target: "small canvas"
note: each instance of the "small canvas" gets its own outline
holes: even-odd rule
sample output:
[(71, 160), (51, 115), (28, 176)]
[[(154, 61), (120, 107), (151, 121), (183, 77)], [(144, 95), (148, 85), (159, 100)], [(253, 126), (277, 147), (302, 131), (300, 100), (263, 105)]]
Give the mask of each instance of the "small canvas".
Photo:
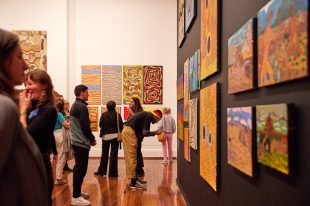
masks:
[(101, 99), (102, 101), (101, 94), (101, 66), (99, 65), (82, 65), (81, 77), (82, 79), (82, 84), (88, 87), (88, 91), (89, 95), (87, 103), (90, 105), (101, 105)]
[(189, 81), (189, 62), (190, 62), (188, 58), (184, 64), (184, 112), (183, 110), (184, 114), (183, 121), (186, 122), (188, 122), (189, 112)]
[(177, 102), (177, 135), (180, 140), (183, 140), (183, 132), (184, 134), (183, 129), (183, 107), (184, 109), (183, 103), (184, 102), (181, 101)]
[(181, 74), (177, 79), (177, 100), (180, 100), (184, 98), (184, 85), (183, 78), (183, 74)]
[(198, 149), (197, 142), (198, 142), (198, 138), (197, 131), (198, 133), (197, 122), (198, 114), (197, 112), (198, 98), (195, 98), (190, 100), (189, 115), (189, 141), (190, 147), (191, 147), (196, 150)]
[(185, 3), (185, 22), (186, 32), (188, 33), (191, 27), (194, 22), (195, 18), (197, 14), (196, 15), (197, 11), (197, 0), (186, 0)]
[(90, 125), (92, 132), (98, 132), (98, 111), (99, 113), (98, 108), (97, 106), (88, 106), (89, 117), (90, 121)]
[(189, 81), (190, 81), (189, 84), (190, 93), (191, 93), (195, 91), (199, 90), (200, 86), (200, 82), (199, 78), (200, 72), (200, 50), (198, 49), (193, 55), (190, 59), (189, 77), (190, 78)]
[(252, 177), (253, 175), (253, 120), (252, 107), (237, 107), (235, 108), (227, 108), (227, 153), (228, 163), (242, 172)]
[(178, 14), (177, 18), (178, 24), (178, 47), (181, 47), (184, 41), (185, 37), (185, 0), (178, 0)]
[(186, 159), (189, 163), (191, 161), (190, 157), (190, 153), (189, 140), (189, 135), (188, 137), (189, 132), (189, 128), (186, 128), (185, 126), (184, 131), (184, 155), (185, 161)]

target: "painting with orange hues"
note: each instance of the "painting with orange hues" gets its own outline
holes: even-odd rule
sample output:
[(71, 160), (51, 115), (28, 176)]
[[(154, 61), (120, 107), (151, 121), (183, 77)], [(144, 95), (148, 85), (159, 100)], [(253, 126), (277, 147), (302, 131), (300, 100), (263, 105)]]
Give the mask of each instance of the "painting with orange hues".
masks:
[(261, 87), (275, 84), (300, 78), (305, 77), (309, 75), (308, 62), (308, 14), (309, 4), (308, 0), (272, 0), (258, 12), (258, 86)]
[(88, 108), (90, 123), (91, 130), (94, 132), (98, 132), (98, 107), (96, 106), (90, 106), (86, 107)]
[(217, 191), (218, 187), (218, 163), (219, 159), (218, 154), (218, 128), (219, 116), (218, 112), (219, 88), (219, 83), (215, 83), (200, 90), (200, 176), (210, 185), (213, 190)]
[(189, 139), (189, 135), (188, 137), (189, 132), (189, 128), (184, 128), (184, 156), (185, 160), (190, 161), (188, 162), (192, 161), (190, 159), (190, 154)]
[(254, 57), (254, 42), (256, 22), (255, 18), (252, 18), (245, 24), (235, 33), (229, 38), (228, 43), (228, 93), (232, 94), (252, 89), (254, 88), (254, 64), (255, 66)]
[(29, 67), (29, 70), (40, 69), (47, 71), (47, 31), (37, 31), (17, 30), (13, 30), (12, 32), (18, 35), (20, 42), (20, 46), (22, 50), (23, 54), (23, 58)]
[(190, 100), (189, 115), (189, 141), (190, 147), (191, 147), (196, 150), (198, 149), (197, 143), (198, 141), (198, 136), (197, 131), (198, 133), (197, 123), (198, 113), (197, 109), (198, 103), (198, 98), (195, 98)]
[(189, 102), (190, 98), (189, 93), (189, 62), (190, 64), (189, 57), (184, 64), (184, 71), (183, 75), (184, 79), (184, 108), (183, 113), (184, 113), (183, 117), (183, 121), (186, 122), (188, 122), (189, 116)]
[(163, 102), (163, 66), (157, 66), (151, 65), (153, 66), (148, 65), (150, 66), (143, 66), (143, 104), (162, 104)]
[(105, 105), (108, 101), (113, 100), (117, 104), (122, 104), (122, 66), (120, 65), (102, 65), (102, 105)]
[(124, 65), (123, 68), (123, 104), (127, 104), (127, 106), (130, 102), (130, 98), (133, 97), (138, 97), (141, 101), (142, 99), (142, 84), (143, 80), (142, 71), (142, 66), (132, 65)]
[(227, 108), (227, 153), (228, 163), (242, 172), (252, 177), (254, 173), (253, 170), (253, 140), (253, 111), (252, 107), (238, 107), (236, 108)]
[(183, 78), (183, 74), (181, 74), (177, 79), (177, 100), (180, 100), (184, 98), (184, 87)]
[(200, 81), (208, 77), (218, 71), (219, 71), (219, 53), (218, 55), (219, 49), (219, 20), (218, 22), (219, 16), (219, 4), (218, 0), (206, 1), (202, 0), (201, 3), (201, 29), (200, 42), (201, 60), (200, 77)]
[(177, 102), (177, 135), (180, 140), (183, 140), (183, 132), (184, 134), (183, 127), (183, 102), (181, 101), (179, 102)]
[(88, 100), (88, 104), (93, 105), (101, 105), (101, 66), (99, 65), (82, 65), (81, 77), (82, 79), (82, 84), (88, 87), (88, 91), (89, 95)]
[[(101, 114), (107, 111), (107, 110), (106, 106), (102, 106), (101, 109)], [(119, 114), (121, 114), (121, 106), (116, 106), (116, 108)]]

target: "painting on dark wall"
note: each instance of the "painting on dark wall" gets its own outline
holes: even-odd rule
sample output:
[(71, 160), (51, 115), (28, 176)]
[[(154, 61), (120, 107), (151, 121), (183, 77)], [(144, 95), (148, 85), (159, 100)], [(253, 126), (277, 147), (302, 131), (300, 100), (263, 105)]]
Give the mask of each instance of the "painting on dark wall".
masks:
[(184, 87), (183, 78), (183, 74), (181, 74), (177, 79), (177, 100), (180, 100), (184, 98)]
[(183, 127), (184, 129), (183, 124), (183, 110), (184, 106), (182, 101), (178, 101), (180, 102), (177, 102), (177, 135), (180, 140), (183, 140), (183, 132), (184, 134)]
[(189, 76), (189, 89), (190, 93), (195, 91), (199, 90), (200, 86), (200, 77), (199, 79), (200, 71), (200, 50), (198, 49), (193, 55), (190, 59)]
[(196, 15), (197, 11), (197, 0), (186, 0), (185, 3), (185, 22), (186, 32), (190, 32), (189, 31), (192, 25), (193, 24), (197, 14)]
[(185, 0), (178, 0), (178, 14), (177, 18), (178, 24), (178, 47), (181, 47), (184, 41), (185, 37)]
[(261, 87), (275, 84), (308, 76), (309, 72), (308, 67), (308, 3), (309, 4), (308, 0), (272, 0), (258, 12), (258, 86)]

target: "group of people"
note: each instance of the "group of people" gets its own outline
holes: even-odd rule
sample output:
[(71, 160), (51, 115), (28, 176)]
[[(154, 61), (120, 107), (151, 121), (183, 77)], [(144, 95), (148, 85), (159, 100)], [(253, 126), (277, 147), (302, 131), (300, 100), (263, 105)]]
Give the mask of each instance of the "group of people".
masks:
[[(80, 190), (87, 171), (90, 147), (96, 145), (96, 140), (91, 130), (87, 103), (89, 95), (86, 85), (77, 85), (74, 90), (76, 98), (69, 112), (68, 103), (63, 100), (55, 101), (53, 94), (53, 86), (50, 76), (43, 70), (35, 70), (24, 72), (29, 68), (24, 60), (18, 37), (12, 33), (0, 28), (0, 111), (1, 115), (0, 120), (0, 205), (52, 205), (52, 192), (54, 184), (61, 185), (66, 183), (62, 176), (67, 160), (71, 158), (73, 149), (75, 162), (73, 170), (73, 192), (71, 204), (76, 205), (90, 205), (89, 194)], [(131, 179), (130, 188), (146, 188), (147, 182), (137, 178), (145, 175), (141, 145), (144, 137), (157, 135), (163, 132), (167, 135), (167, 142), (162, 143), (164, 151), (164, 164), (172, 163), (172, 135), (175, 131), (175, 122), (171, 115), (169, 108), (164, 108), (163, 113), (159, 110), (148, 112), (144, 111), (138, 98), (132, 97), (130, 103), (130, 117), (124, 124), (120, 115), (116, 110), (116, 103), (110, 100), (107, 104), (107, 111), (103, 113), (100, 119), (100, 136), (102, 140), (102, 154), (99, 167), (95, 175), (103, 176), (107, 174), (107, 165), (110, 160), (108, 177), (118, 177), (118, 143), (122, 140), (126, 167), (126, 176)], [(51, 149), (56, 163), (56, 179), (54, 183), (52, 165), (50, 159)], [(161, 121), (156, 131), (150, 131), (150, 125), (159, 122), (163, 116), (165, 121)], [(25, 91), (21, 93), (15, 89), (15, 85), (25, 84)], [(23, 99), (23, 104), (20, 104), (19, 98)], [(166, 149), (168, 143), (168, 155)], [(111, 148), (109, 161), (109, 150)]]

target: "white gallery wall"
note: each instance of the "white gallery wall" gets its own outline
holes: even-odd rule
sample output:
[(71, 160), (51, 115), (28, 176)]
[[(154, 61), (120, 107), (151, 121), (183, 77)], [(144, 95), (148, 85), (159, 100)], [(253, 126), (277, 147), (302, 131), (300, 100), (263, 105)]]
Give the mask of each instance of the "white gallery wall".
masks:
[[(52, 0), (0, 0), (0, 27), (10, 30), (16, 29), (25, 30), (47, 30), (47, 54), (48, 72), (51, 76), (56, 90), (72, 103), (75, 98), (73, 92), (75, 85), (81, 84), (81, 65), (163, 65), (163, 106), (172, 107), (172, 113), (176, 119), (177, 110), (176, 103), (177, 37), (177, 1), (173, 0)], [(161, 145), (153, 136), (143, 141), (142, 152), (145, 157), (155, 157), (162, 156)], [(101, 156), (101, 140), (95, 131), (98, 145), (91, 149), (90, 156)], [(174, 154), (176, 157), (176, 133), (173, 142)], [(156, 130), (156, 125), (151, 128)], [(120, 156), (124, 156), (121, 150)]]

